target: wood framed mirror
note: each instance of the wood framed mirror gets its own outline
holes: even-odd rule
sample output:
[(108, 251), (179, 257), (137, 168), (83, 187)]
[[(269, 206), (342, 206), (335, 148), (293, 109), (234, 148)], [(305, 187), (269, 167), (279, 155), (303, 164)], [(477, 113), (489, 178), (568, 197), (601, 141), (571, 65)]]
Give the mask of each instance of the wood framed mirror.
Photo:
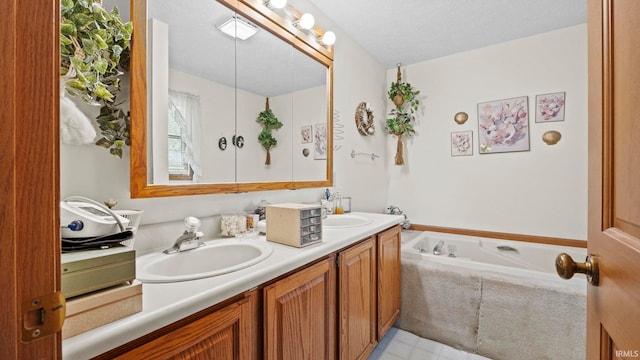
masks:
[[(293, 9), (271, 10), (260, 0), (196, 0), (185, 3), (168, 0), (131, 0), (134, 35), (131, 54), (131, 142), (130, 189), (132, 198), (195, 195), (322, 187), (332, 186), (333, 111), (332, 106), (333, 48), (317, 44), (318, 27), (305, 32), (292, 25), (299, 14)], [(262, 128), (256, 120), (260, 112), (264, 110), (267, 97), (272, 111), (283, 125), (273, 132), (278, 144), (271, 149), (271, 165), (265, 165), (266, 151), (258, 139)], [(255, 28), (257, 34), (246, 40), (240, 40), (219, 31), (223, 24), (234, 19)], [(314, 156), (302, 156), (305, 148)]]

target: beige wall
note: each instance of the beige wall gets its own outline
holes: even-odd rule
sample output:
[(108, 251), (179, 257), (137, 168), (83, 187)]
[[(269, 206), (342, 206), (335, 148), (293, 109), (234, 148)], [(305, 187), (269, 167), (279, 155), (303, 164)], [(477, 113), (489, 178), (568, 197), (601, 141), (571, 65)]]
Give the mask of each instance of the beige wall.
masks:
[[(386, 90), (395, 77), (395, 69), (386, 70), (330, 21), (320, 14), (316, 17), (319, 24), (336, 32), (338, 40), (335, 46), (334, 81), (334, 106), (343, 127), (342, 140), (335, 141), (334, 164), (335, 188), (351, 198), (354, 211), (382, 212), (389, 203), (402, 207), (413, 223), (578, 239), (586, 239), (587, 133), (587, 81), (586, 24), (403, 67), (405, 78), (422, 91), (423, 106), (418, 118), (417, 136), (406, 142), (405, 167), (394, 166), (395, 138), (385, 133), (383, 126), (390, 103), (386, 98)], [(121, 161), (99, 147), (61, 145), (61, 197), (77, 194), (101, 200), (117, 198), (123, 208), (145, 209), (143, 223), (177, 220), (189, 215), (205, 217), (230, 210), (249, 210), (262, 199), (272, 202), (313, 202), (319, 199), (324, 189), (145, 199), (129, 200), (129, 175), (128, 152)], [(531, 113), (536, 94), (565, 91), (567, 95), (566, 121), (537, 125), (531, 117), (531, 152), (478, 155), (476, 103), (518, 96), (528, 96)], [(474, 134), (474, 156), (453, 158), (450, 154), (450, 132), (472, 130)], [(359, 135), (355, 127), (354, 112), (361, 101), (369, 102), (374, 112), (376, 135), (366, 137)], [(564, 137), (556, 146), (547, 146), (540, 139), (543, 132), (554, 129), (560, 131)], [(457, 111), (466, 111), (470, 117), (466, 125), (456, 125), (452, 119)], [(374, 160), (364, 156), (350, 158), (351, 150), (375, 153), (383, 157)]]
[[(414, 223), (429, 225), (578, 239), (586, 239), (587, 207), (587, 30), (584, 24), (407, 66), (404, 78), (421, 91), (422, 108), (418, 118), (417, 135), (406, 143), (405, 167), (390, 166), (389, 202), (402, 208)], [(530, 137), (530, 151), (513, 153), (478, 154), (478, 136), (477, 103), (520, 96), (528, 96)], [(535, 123), (535, 95), (566, 91), (565, 122)], [(451, 157), (450, 132), (473, 130), (473, 156)], [(547, 146), (540, 138), (548, 129), (562, 132), (562, 140), (556, 146)], [(452, 118), (459, 111), (467, 112), (470, 119), (463, 125), (457, 125)], [(389, 157), (395, 153), (395, 141), (388, 139), (387, 150)], [(396, 77), (396, 70), (387, 70), (388, 83)]]

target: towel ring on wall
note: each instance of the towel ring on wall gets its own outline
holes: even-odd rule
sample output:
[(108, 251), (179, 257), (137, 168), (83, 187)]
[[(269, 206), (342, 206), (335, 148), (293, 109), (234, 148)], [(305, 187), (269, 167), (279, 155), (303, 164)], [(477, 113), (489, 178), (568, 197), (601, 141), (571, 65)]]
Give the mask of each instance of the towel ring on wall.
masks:
[(356, 110), (355, 117), (356, 126), (358, 131), (361, 135), (366, 136), (372, 135), (375, 133), (375, 129), (373, 121), (373, 113), (367, 102), (361, 102), (358, 106)]

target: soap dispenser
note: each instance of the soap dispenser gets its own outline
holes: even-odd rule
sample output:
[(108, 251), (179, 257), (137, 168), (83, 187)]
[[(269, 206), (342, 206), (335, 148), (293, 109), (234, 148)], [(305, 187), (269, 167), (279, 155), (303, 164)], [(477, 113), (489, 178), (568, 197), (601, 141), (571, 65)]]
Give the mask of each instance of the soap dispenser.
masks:
[(255, 210), (255, 213), (259, 215), (259, 220), (265, 220), (266, 218), (266, 207), (271, 204), (263, 199), (258, 204)]
[(342, 196), (339, 192), (335, 192), (333, 197), (333, 201), (334, 213), (337, 214), (344, 214), (344, 210), (342, 202)]

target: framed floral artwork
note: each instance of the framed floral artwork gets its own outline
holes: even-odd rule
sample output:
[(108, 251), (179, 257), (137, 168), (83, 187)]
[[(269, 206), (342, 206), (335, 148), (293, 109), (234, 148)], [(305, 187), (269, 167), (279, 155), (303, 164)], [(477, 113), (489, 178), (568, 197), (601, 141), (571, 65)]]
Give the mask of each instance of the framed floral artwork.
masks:
[(301, 143), (305, 144), (306, 143), (310, 143), (313, 141), (312, 134), (312, 126), (310, 125), (308, 126), (302, 126), (300, 129)]
[(488, 102), (478, 103), (478, 139), (480, 154), (525, 151), (530, 150), (528, 99), (526, 96)]
[(313, 125), (314, 129), (313, 132), (314, 154), (314, 160), (327, 160), (327, 128), (326, 124), (317, 124)]
[(536, 115), (535, 122), (538, 123), (551, 122), (564, 121), (565, 105), (565, 92), (555, 93), (536, 95)]
[(469, 156), (473, 155), (473, 131), (462, 131), (458, 132), (451, 132), (451, 156)]

